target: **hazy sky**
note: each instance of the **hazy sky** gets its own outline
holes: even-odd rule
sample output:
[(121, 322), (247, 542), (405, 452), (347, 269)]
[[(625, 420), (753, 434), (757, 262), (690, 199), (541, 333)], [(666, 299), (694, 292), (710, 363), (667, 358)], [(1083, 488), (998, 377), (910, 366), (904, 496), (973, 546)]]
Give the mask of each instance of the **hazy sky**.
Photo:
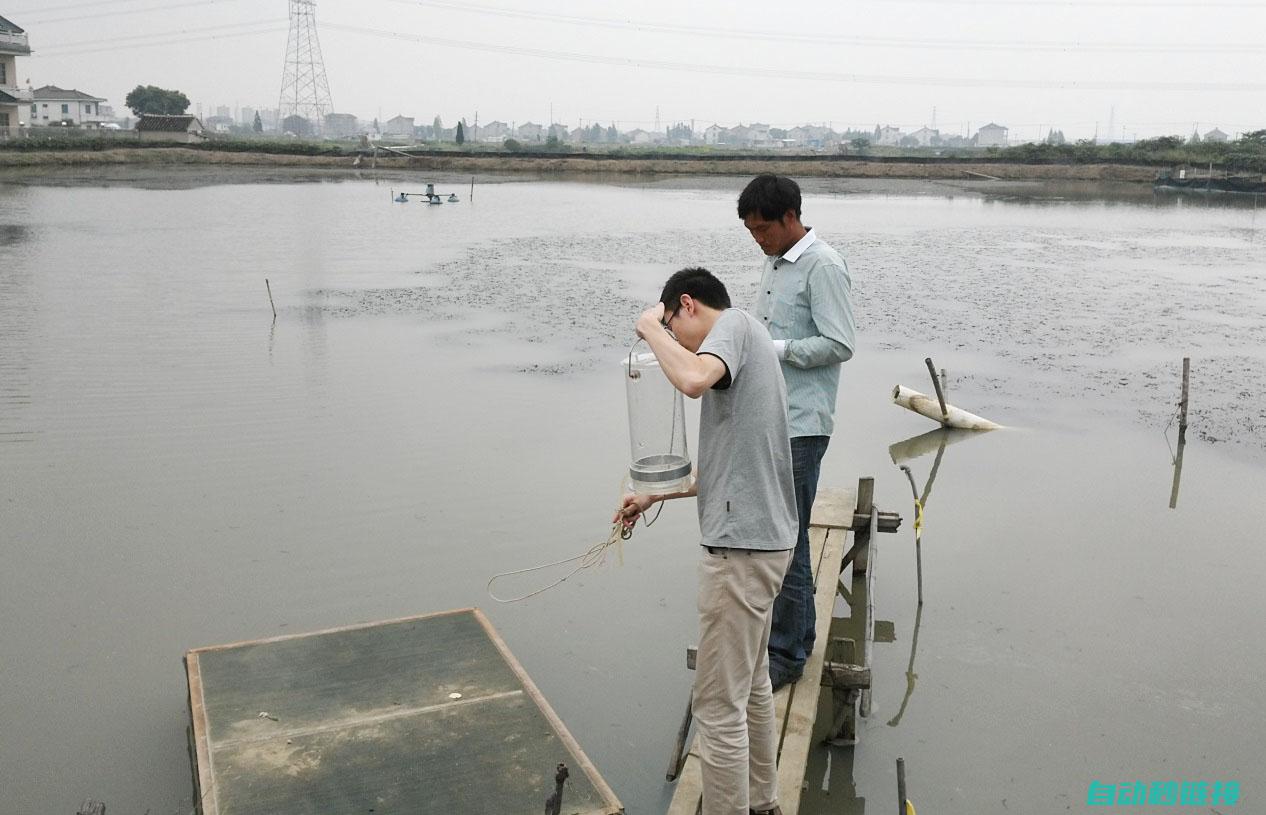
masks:
[[(367, 118), (405, 114), (427, 124), (438, 113), (449, 126), (458, 118), (544, 123), (550, 116), (571, 126), (596, 121), (626, 129), (654, 126), (657, 106), (661, 124), (693, 120), (698, 127), (763, 121), (781, 127), (812, 122), (873, 128), (878, 122), (912, 128), (934, 123), (945, 133), (966, 133), (992, 120), (1011, 127), (1013, 136), (1031, 137), (1053, 125), (1072, 138), (1109, 134), (1142, 137), (1218, 127), (1229, 133), (1266, 127), (1266, 0), (873, 0), (805, 0), (799, 3), (644, 0), (578, 3), (550, 0), (319, 0), (320, 41), (335, 109)], [(288, 28), (287, 0), (0, 0), (0, 13), (27, 30), (35, 56), (19, 60), (18, 79), (79, 89), (107, 98), (121, 115), (125, 93), (139, 83), (180, 89), (209, 113), (213, 105), (277, 107)]]

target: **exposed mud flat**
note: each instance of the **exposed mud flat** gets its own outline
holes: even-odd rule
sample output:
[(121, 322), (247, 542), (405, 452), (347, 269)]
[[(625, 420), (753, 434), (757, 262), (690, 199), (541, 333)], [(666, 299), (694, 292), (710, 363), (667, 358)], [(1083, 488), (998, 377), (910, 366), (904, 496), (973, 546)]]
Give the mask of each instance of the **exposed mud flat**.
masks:
[[(867, 342), (920, 355), (938, 347), (973, 356), (990, 355), (1002, 364), (988, 374), (954, 369), (955, 379), (1008, 398), (975, 406), (976, 413), (1003, 410), (1018, 397), (1036, 411), (1048, 403), (1075, 404), (1095, 413), (1125, 415), (1151, 427), (1164, 426), (1178, 400), (1182, 355), (1193, 357), (1190, 422), (1199, 438), (1266, 454), (1266, 403), (1251, 397), (1266, 390), (1266, 236), (1252, 230), (1187, 234), (1147, 227), (1045, 227), (1038, 210), (1032, 223), (982, 228), (912, 228), (899, 234), (848, 227), (831, 237), (852, 265), (859, 332)], [(737, 306), (754, 301), (758, 256), (732, 233), (684, 231), (508, 239), (479, 242), (461, 259), (425, 268), (426, 286), (322, 293), (330, 315), (409, 314), (454, 322), (471, 313), (497, 316), (497, 331), (515, 343), (567, 343), (581, 360), (522, 368), (526, 372), (559, 373), (601, 363), (629, 342), (631, 321), (647, 301), (630, 290), (639, 281), (660, 280), (679, 266), (704, 265), (725, 279)]]

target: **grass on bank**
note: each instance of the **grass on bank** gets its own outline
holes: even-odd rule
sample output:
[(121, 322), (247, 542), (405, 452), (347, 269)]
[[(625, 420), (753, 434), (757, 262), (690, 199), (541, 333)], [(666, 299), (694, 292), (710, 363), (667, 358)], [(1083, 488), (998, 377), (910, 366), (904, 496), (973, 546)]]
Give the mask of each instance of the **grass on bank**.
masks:
[[(790, 150), (760, 151), (702, 146), (666, 146), (535, 144), (510, 141), (502, 144), (425, 143), (406, 147), (419, 155), (619, 158), (624, 159), (706, 159), (728, 160), (763, 157), (799, 160), (816, 160), (1009, 163), (1022, 164), (1124, 164), (1162, 167), (1191, 165), (1229, 172), (1266, 173), (1266, 129), (1247, 133), (1235, 141), (1191, 143), (1173, 135), (1130, 143), (1096, 144), (1087, 140), (1066, 144), (1024, 144), (1004, 148), (938, 149), (862, 148), (836, 153)], [(333, 141), (296, 139), (215, 137), (194, 145), (177, 141), (140, 141), (126, 131), (105, 136), (63, 132), (0, 140), (0, 150), (21, 152), (74, 151), (94, 152), (121, 149), (176, 147), (200, 151), (309, 156), (350, 157), (371, 152), (360, 140)]]

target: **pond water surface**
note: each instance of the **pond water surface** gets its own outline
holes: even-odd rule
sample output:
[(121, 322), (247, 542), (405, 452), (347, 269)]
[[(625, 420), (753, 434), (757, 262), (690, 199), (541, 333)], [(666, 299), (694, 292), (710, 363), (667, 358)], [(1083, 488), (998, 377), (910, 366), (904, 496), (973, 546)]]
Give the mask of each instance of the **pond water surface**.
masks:
[[(625, 545), (622, 559), (517, 606), (498, 606), (484, 591), (490, 575), (579, 553), (606, 535), (628, 449), (620, 360), (636, 316), (674, 269), (705, 264), (726, 279), (738, 305), (752, 302), (761, 256), (733, 212), (744, 178), (481, 181), (434, 179), (463, 200), (437, 207), (391, 204), (391, 190), (421, 188), (420, 176), (331, 181), (174, 171), (145, 179), (0, 176), (0, 813), (71, 812), (88, 796), (106, 801), (112, 815), (190, 811), (184, 651), (195, 647), (481, 605), (631, 813), (661, 812), (672, 793), (662, 774), (690, 682), (682, 651), (694, 641), (694, 506), (682, 501)], [(849, 259), (860, 331), (857, 357), (847, 364), (821, 484), (844, 487), (873, 474), (880, 506), (906, 516), (902, 531), (879, 541), (876, 614), (895, 626), (895, 642), (876, 645), (874, 714), (862, 722), (859, 746), (818, 750), (807, 784), (809, 812), (890, 812), (896, 756), (906, 757), (911, 797), (924, 812), (1047, 813), (1085, 810), (1090, 782), (1239, 781), (1247, 812), (1263, 799), (1266, 530), (1266, 223), (1253, 208), (1185, 205), (1112, 189), (806, 182), (805, 220)], [(1009, 428), (945, 448), (928, 501), (922, 551), (926, 602), (917, 613), (910, 487), (888, 448), (933, 426), (889, 403), (894, 384), (929, 390), (925, 356), (947, 369), (950, 401)], [(1192, 358), (1191, 425), (1174, 509), (1173, 417), (1184, 355)], [(930, 454), (906, 462), (921, 489), (935, 458)]]

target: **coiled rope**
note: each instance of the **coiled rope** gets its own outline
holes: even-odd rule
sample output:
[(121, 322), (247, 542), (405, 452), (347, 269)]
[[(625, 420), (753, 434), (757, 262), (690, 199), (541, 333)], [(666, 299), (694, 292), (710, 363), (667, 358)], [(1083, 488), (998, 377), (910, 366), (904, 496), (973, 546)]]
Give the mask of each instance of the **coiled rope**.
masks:
[[(607, 538), (595, 544), (579, 555), (527, 568), (499, 573), (492, 576), (487, 583), (486, 590), (489, 596), (498, 603), (507, 604), (519, 602), (541, 594), (560, 585), (581, 571), (603, 565), (606, 560), (607, 553), (612, 547), (616, 548), (618, 563), (623, 564), (622, 542), (631, 539), (635, 523), (626, 527), (619, 515), (623, 508), (623, 497), (625, 493), (625, 483), (622, 475), (616, 512), (617, 517)], [(499, 597), (493, 590), (493, 584), (502, 578), (532, 573), (571, 563), (577, 564), (571, 571), (549, 584), (523, 595), (510, 598)], [(661, 501), (653, 519), (642, 515), (643, 525), (649, 527), (657, 520), (664, 506)]]

